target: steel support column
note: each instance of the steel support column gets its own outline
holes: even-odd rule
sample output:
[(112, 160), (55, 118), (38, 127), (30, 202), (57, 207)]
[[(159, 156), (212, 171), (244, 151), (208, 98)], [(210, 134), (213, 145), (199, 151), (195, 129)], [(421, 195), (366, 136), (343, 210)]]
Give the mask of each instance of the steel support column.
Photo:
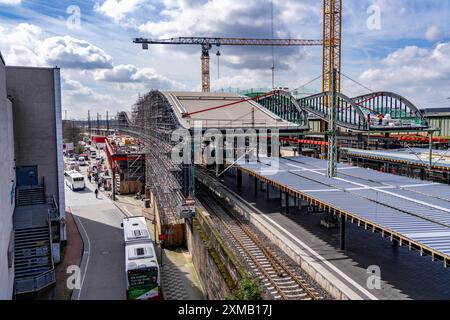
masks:
[(237, 186), (240, 190), (242, 187), (242, 171), (238, 169), (237, 170), (236, 177), (237, 182)]
[(289, 214), (289, 204), (290, 206), (289, 199), (290, 201), (289, 193), (286, 192), (285, 195), (285, 201), (286, 211), (285, 209), (286, 214)]
[(337, 91), (337, 69), (333, 70), (332, 86), (333, 84), (331, 99), (329, 107), (329, 124), (330, 130), (328, 136), (328, 163), (327, 174), (329, 178), (336, 177), (337, 173), (337, 138), (336, 133), (337, 127), (336, 123), (337, 119), (336, 117), (337, 113), (337, 105), (336, 101)]
[(340, 248), (341, 250), (345, 250), (346, 246), (346, 219), (344, 215), (341, 215), (340, 220)]

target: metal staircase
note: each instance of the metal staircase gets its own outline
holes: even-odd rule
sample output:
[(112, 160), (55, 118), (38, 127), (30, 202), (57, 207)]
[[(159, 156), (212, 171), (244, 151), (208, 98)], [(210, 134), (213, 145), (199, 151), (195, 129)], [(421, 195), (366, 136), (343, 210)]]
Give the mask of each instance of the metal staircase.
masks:
[(51, 249), (52, 245), (50, 230), (49, 226), (44, 226), (40, 227), (15, 229), (14, 267), (15, 277), (15, 295), (37, 292), (47, 287), (55, 282), (55, 277), (54, 266)]
[(115, 188), (117, 193), (120, 194), (121, 186), (121, 181), (120, 174), (116, 173), (115, 172), (115, 176), (112, 178), (115, 179), (115, 186), (116, 184)]
[(16, 206), (24, 206), (37, 205), (41, 205), (46, 203), (45, 189), (44, 185), (35, 185), (37, 186), (18, 187), (16, 195)]
[(15, 234), (14, 247), (15, 298), (19, 298), (31, 296), (48, 287), (56, 282), (54, 268), (52, 248), (51, 220), (58, 210), (55, 211), (55, 203), (53, 198), (46, 199), (45, 184), (33, 186), (18, 187), (16, 193), (16, 208), (14, 214), (14, 230)]
[(143, 176), (144, 172), (143, 166), (144, 156), (142, 155), (135, 155), (137, 156), (128, 155), (127, 160), (127, 168), (128, 166), (127, 175), (128, 175), (127, 179), (130, 180), (139, 181), (143, 180)]

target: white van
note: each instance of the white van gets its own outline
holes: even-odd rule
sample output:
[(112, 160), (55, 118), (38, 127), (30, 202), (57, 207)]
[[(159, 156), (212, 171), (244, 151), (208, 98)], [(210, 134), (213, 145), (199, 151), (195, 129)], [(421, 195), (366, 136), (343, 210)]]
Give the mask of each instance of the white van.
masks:
[(84, 190), (86, 186), (85, 184), (85, 180), (83, 175), (77, 171), (68, 171), (64, 172), (65, 180), (66, 185), (74, 191), (80, 191)]

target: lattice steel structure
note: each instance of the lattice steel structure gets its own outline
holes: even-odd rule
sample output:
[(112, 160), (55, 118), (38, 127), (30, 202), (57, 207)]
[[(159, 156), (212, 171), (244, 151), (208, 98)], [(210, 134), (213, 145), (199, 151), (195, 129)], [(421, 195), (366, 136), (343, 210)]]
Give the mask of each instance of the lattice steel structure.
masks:
[(284, 120), (297, 124), (302, 127), (308, 127), (308, 114), (306, 110), (302, 109), (295, 98), (288, 92), (284, 91), (275, 91), (271, 94), (265, 94), (258, 97), (253, 100), (258, 103), (264, 107)]
[(209, 44), (206, 44), (202, 45), (201, 63), (202, 67), (201, 69), (202, 83), (202, 92), (210, 92), (210, 56), (209, 52), (212, 46)]
[(119, 124), (118, 129), (131, 135), (138, 137), (144, 145), (144, 151), (146, 155), (146, 185), (153, 195), (160, 214), (162, 224), (176, 224), (181, 220), (178, 214), (178, 208), (184, 199), (192, 195), (194, 182), (192, 173), (193, 167), (191, 164), (178, 164), (172, 161), (171, 152), (176, 143), (171, 141), (172, 133), (180, 127), (179, 123), (171, 108), (169, 103), (164, 95), (158, 91), (152, 91), (139, 98), (132, 110), (131, 117), (123, 112), (118, 115)]
[(339, 94), (341, 91), (341, 83), (340, 79), (341, 71), (341, 57), (342, 35), (342, 0), (323, 0), (323, 65), (322, 72), (323, 76), (322, 83), (322, 91), (327, 92), (331, 91), (333, 86), (333, 70), (337, 70), (336, 89)]
[[(425, 130), (429, 128), (428, 122), (418, 108), (405, 98), (397, 94), (386, 92), (377, 92), (354, 98), (350, 98), (341, 93), (337, 93), (336, 110), (336, 123), (338, 127), (344, 128), (357, 131), (381, 131), (416, 130)], [(317, 116), (325, 122), (329, 122), (330, 118), (329, 101), (331, 101), (331, 92), (323, 93), (299, 99), (298, 103), (301, 108)], [(372, 119), (380, 114), (384, 117), (389, 116), (391, 120), (389, 124), (380, 124)]]

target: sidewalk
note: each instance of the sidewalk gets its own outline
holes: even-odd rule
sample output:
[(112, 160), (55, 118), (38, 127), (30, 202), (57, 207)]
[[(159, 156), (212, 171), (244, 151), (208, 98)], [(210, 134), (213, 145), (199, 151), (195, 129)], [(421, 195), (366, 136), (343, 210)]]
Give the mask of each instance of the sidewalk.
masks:
[(72, 291), (67, 286), (67, 280), (70, 275), (71, 274), (67, 274), (68, 267), (74, 265), (78, 266), (81, 264), (81, 260), (83, 251), (83, 244), (82, 239), (79, 232), (73, 219), (72, 212), (66, 212), (67, 230), (67, 244), (63, 251), (62, 256), (62, 262), (55, 267), (57, 281), (56, 286), (56, 300), (71, 300)]
[[(182, 250), (172, 251), (164, 248), (162, 261), (163, 265), (160, 271), (162, 280), (162, 289), (165, 300), (203, 300), (204, 298), (199, 279), (193, 265), (192, 259), (188, 251)], [(146, 217), (150, 233), (153, 239), (155, 239), (154, 233), (153, 216), (149, 213), (153, 212), (152, 208), (146, 209), (143, 201), (134, 199), (134, 196), (121, 195), (117, 197), (116, 205), (129, 216), (142, 216)], [(161, 264), (161, 250), (159, 245), (155, 245), (155, 249), (157, 254), (157, 259)]]

